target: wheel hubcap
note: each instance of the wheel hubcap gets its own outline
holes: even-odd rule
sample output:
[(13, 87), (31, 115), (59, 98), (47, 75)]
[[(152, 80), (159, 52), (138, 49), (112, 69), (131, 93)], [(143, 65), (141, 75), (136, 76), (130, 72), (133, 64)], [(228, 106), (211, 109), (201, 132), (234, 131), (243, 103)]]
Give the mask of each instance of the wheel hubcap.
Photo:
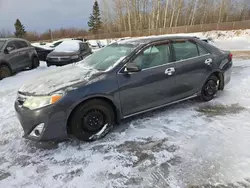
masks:
[(9, 76), (9, 71), (7, 69), (3, 68), (0, 70), (0, 76), (3, 78), (5, 78)]
[(105, 122), (104, 114), (99, 110), (90, 110), (92, 111), (88, 111), (85, 115), (82, 120), (82, 126), (83, 130), (90, 131), (90, 132), (94, 132), (99, 130), (104, 126)]
[(212, 96), (216, 94), (217, 90), (217, 83), (213, 80), (209, 80), (205, 86), (205, 90), (204, 88), (205, 94), (207, 96)]

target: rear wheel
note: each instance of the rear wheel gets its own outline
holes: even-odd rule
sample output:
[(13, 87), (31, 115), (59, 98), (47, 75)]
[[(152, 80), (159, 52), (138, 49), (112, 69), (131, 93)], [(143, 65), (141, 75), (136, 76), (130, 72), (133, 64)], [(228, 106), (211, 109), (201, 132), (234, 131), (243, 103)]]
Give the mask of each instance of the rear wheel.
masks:
[(2, 65), (1, 67), (0, 65), (0, 80), (5, 79), (3, 78), (10, 77), (12, 74), (11, 69), (7, 66), (6, 65)]
[(32, 60), (32, 69), (33, 69), (37, 68), (40, 64), (39, 59), (36, 57), (35, 56)]
[(201, 99), (204, 101), (208, 101), (212, 100), (215, 96), (218, 90), (219, 86), (219, 78), (216, 76), (215, 75), (211, 75), (207, 80), (202, 89), (201, 94)]
[(93, 99), (93, 100), (88, 101), (79, 106), (74, 112), (70, 119), (69, 124), (70, 133), (76, 138), (80, 140), (90, 142), (90, 141), (94, 141), (103, 137), (107, 135), (108, 133), (113, 127), (115, 121), (115, 117), (114, 112), (112, 106), (108, 103), (106, 101), (97, 99)]

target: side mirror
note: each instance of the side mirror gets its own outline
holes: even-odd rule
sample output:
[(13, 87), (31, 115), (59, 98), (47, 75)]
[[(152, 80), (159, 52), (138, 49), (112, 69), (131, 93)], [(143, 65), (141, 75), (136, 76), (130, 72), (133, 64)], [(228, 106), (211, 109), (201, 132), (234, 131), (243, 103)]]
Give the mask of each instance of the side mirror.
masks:
[(6, 48), (5, 47), (4, 52), (5, 54), (9, 54), (9, 50)]
[(141, 68), (137, 65), (135, 64), (137, 63), (131, 62), (129, 63), (127, 63), (125, 67), (125, 72), (140, 72), (141, 70)]

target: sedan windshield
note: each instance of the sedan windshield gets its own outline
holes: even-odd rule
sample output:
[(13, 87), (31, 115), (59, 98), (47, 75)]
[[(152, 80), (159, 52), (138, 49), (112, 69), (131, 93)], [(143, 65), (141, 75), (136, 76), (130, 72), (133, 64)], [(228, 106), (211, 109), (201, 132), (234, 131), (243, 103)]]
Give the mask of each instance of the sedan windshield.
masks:
[(54, 51), (55, 52), (75, 52), (79, 50), (79, 42), (77, 41), (64, 41), (56, 47)]
[(118, 64), (116, 63), (118, 63), (133, 51), (138, 45), (134, 44), (130, 44), (124, 43), (121, 44), (115, 43), (112, 44), (96, 52), (83, 61), (82, 60), (81, 66), (83, 66), (89, 68), (105, 71), (112, 68)]
[(5, 43), (5, 41), (0, 41), (0, 51)]

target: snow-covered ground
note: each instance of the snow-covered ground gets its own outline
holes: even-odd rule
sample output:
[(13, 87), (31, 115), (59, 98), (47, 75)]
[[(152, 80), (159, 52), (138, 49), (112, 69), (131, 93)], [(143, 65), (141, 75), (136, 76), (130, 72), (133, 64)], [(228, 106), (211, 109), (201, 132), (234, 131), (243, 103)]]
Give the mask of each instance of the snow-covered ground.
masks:
[(57, 69), (53, 67), (47, 68), (44, 63), (37, 69), (23, 72), (0, 82), (0, 187), (12, 188), (17, 187), (45, 188), (49, 187), (58, 188), (73, 188), (78, 187), (99, 188), (124, 187), (162, 188), (168, 187), (177, 188), (210, 186), (225, 187), (250, 187), (250, 153), (249, 149), (250, 143), (250, 60), (235, 60), (233, 70), (232, 81), (225, 89), (225, 91), (219, 93), (216, 99), (207, 103), (202, 103), (197, 100), (193, 100), (174, 105), (158, 111), (133, 118), (125, 121), (104, 139), (91, 143), (79, 143), (75, 141), (64, 142), (54, 148), (42, 149), (32, 142), (22, 138), (23, 131), (15, 115), (13, 106), (17, 90), (22, 84), (51, 69)]

